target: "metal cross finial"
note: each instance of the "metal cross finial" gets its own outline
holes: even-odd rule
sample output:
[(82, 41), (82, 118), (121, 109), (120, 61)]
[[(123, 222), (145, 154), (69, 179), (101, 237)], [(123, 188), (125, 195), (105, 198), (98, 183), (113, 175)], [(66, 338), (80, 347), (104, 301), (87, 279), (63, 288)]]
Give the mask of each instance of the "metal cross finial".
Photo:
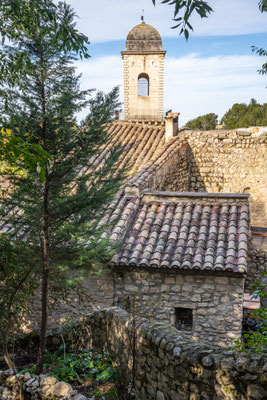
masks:
[(143, 11), (142, 9), (143, 13), (141, 16), (141, 21), (144, 22), (144, 8)]

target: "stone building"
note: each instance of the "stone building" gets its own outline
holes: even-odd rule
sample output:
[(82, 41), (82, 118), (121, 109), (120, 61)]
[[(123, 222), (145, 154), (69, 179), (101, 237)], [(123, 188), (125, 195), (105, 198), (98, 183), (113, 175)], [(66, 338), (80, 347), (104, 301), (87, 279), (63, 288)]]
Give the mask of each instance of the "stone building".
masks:
[[(163, 119), (163, 64), (165, 55), (159, 33), (149, 25), (143, 23), (131, 29), (126, 42), (126, 50), (122, 52), (124, 68), (124, 120), (114, 120), (106, 127), (111, 139), (108, 147), (120, 141), (125, 151), (121, 157), (121, 165), (128, 162), (131, 166), (128, 178), (112, 203), (100, 224), (113, 223), (111, 231), (104, 233), (111, 241), (120, 242), (120, 249), (117, 255), (113, 258), (111, 272), (98, 278), (90, 278), (86, 284), (88, 293), (98, 306), (124, 305), (134, 300), (137, 314), (166, 322), (170, 322), (178, 329), (200, 341), (228, 346), (233, 338), (240, 338), (243, 312), (244, 293), (249, 293), (252, 281), (259, 277), (266, 264), (267, 234), (266, 180), (267, 162), (266, 153), (267, 129), (222, 130), (205, 132), (193, 131), (178, 128), (178, 113), (169, 112)], [(50, 317), (50, 325), (71, 314), (74, 319), (83, 311), (88, 311), (89, 306), (79, 307), (76, 299), (72, 297), (69, 305), (64, 304), (64, 310), (58, 303)], [(108, 151), (107, 147), (94, 161), (94, 168), (100, 167)]]
[(143, 191), (138, 206), (132, 200), (132, 207), (136, 209), (129, 228), (123, 234), (123, 244), (119, 254), (114, 257), (113, 262), (115, 269), (114, 300), (119, 306), (126, 294), (134, 298), (137, 305), (136, 310), (138, 314), (171, 323), (178, 329), (198, 340), (210, 341), (222, 345), (239, 336), (241, 329), (244, 278), (246, 270), (249, 220), (247, 195), (226, 195), (201, 193)]

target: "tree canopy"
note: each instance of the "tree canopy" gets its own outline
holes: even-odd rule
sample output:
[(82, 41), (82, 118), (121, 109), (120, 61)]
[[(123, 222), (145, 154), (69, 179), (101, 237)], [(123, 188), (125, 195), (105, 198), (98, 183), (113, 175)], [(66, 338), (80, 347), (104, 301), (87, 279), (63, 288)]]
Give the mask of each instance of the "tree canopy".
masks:
[(185, 125), (187, 127), (193, 129), (207, 130), (211, 130), (216, 129), (216, 125), (218, 124), (218, 115), (217, 115), (214, 113), (210, 113), (204, 115), (188, 121)]
[(255, 99), (251, 99), (250, 103), (248, 105), (244, 103), (235, 103), (224, 115), (221, 120), (221, 124), (224, 124), (225, 128), (229, 129), (249, 127), (252, 126), (267, 126), (267, 103), (261, 104), (257, 103)]
[[(41, 20), (47, 23), (51, 40), (58, 50), (63, 52), (72, 51), (81, 58), (89, 58), (88, 48), (89, 42), (87, 37), (81, 33), (77, 31), (74, 24), (68, 24), (63, 15), (59, 16), (57, 12), (57, 8), (52, 0), (1, 0), (0, 5), (0, 38), (2, 42), (0, 62), (0, 94), (2, 103), (5, 107), (8, 100), (6, 87), (12, 87), (20, 84), (20, 79), (31, 70), (32, 64), (28, 54), (24, 49), (16, 47), (11, 50), (9, 45), (4, 45), (13, 41), (20, 40), (22, 35), (27, 36), (33, 36), (39, 31)], [(1, 155), (0, 162), (4, 162), (4, 166), (8, 165), (12, 167), (17, 165), (18, 158), (24, 161), (24, 168), (31, 170), (35, 169), (39, 169), (39, 177), (43, 180), (44, 168), (44, 162), (49, 156), (39, 144), (35, 143), (30, 143), (30, 138), (24, 139), (15, 135), (14, 132), (4, 130), (0, 123), (0, 137)]]

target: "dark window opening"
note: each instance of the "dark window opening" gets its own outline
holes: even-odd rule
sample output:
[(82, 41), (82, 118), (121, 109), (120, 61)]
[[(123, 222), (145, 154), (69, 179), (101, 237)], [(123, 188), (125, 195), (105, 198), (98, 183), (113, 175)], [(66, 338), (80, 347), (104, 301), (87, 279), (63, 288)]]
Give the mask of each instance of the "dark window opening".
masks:
[(193, 325), (193, 311), (192, 309), (184, 308), (175, 308), (175, 324), (176, 328), (180, 330), (187, 329), (192, 329)]
[(138, 96), (149, 96), (149, 79), (148, 75), (144, 74), (140, 74), (138, 78)]

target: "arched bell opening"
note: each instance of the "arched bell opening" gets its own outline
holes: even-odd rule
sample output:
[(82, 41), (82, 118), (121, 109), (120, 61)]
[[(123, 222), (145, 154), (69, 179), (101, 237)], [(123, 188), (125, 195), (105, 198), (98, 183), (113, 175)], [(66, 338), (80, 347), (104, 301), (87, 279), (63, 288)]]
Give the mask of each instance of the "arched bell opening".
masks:
[(149, 77), (147, 74), (143, 73), (138, 76), (138, 96), (149, 96)]

